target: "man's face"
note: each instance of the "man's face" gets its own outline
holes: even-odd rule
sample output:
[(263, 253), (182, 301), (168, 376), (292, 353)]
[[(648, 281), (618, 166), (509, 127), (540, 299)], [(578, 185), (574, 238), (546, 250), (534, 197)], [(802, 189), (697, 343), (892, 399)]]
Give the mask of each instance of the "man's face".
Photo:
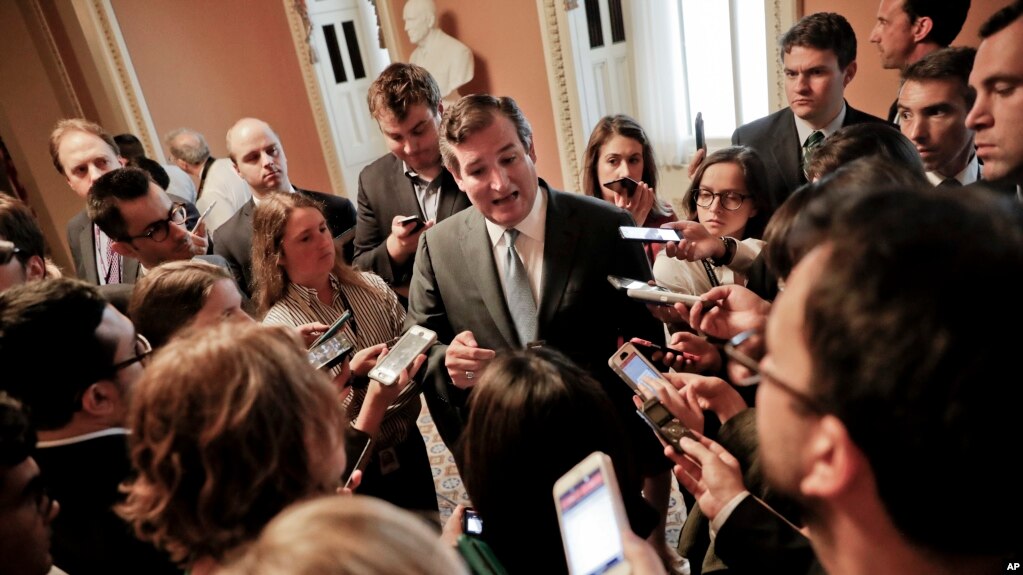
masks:
[(513, 227), (523, 220), (531, 211), (537, 191), (538, 180), (535, 168), (535, 153), (531, 146), (529, 150), (525, 149), (511, 120), (496, 112), (493, 122), (487, 127), (472, 134), (460, 144), (452, 147), (459, 164), (459, 173), (454, 175), (459, 188), (465, 192), (474, 206), (489, 220), (506, 228)]
[(142, 237), (168, 220), (174, 207), (167, 194), (151, 181), (146, 195), (130, 200), (115, 200), (126, 225), (126, 233), (135, 239), (128, 241), (115, 241), (113, 247), (118, 253), (138, 259), (148, 269), (167, 261), (185, 260), (193, 258), (192, 247), (184, 221), (180, 224), (168, 223), (167, 237), (158, 243), (151, 237)]
[(969, 82), (977, 91), (977, 99), (966, 119), (966, 126), (974, 131), (977, 154), (983, 162), (983, 175), (986, 180), (1009, 178), (1017, 184), (1023, 183), (1023, 116), (1023, 59), (1018, 56), (1023, 53), (1023, 18), (1019, 18), (1007, 27), (984, 40), (979, 46)]
[(440, 121), (440, 110), (434, 111), (425, 104), (415, 104), (409, 108), (405, 119), (401, 122), (390, 110), (384, 109), (377, 119), (389, 151), (418, 173), (430, 173), (439, 169), (441, 162), (437, 129)]
[(58, 146), (58, 155), (68, 184), (79, 197), (85, 199), (94, 181), (104, 174), (118, 168), (122, 168), (126, 161), (118, 156), (114, 151), (104, 140), (93, 134), (79, 131), (71, 131), (62, 138)]
[[(19, 285), (28, 281), (26, 267), (17, 256), (12, 255), (9, 261), (5, 264), (0, 264), (0, 292), (16, 285)], [(0, 236), (0, 240), (6, 239)], [(0, 256), (0, 261), (2, 261), (2, 256)]]
[(214, 283), (204, 301), (203, 306), (192, 320), (190, 325), (194, 327), (211, 327), (225, 321), (235, 321), (250, 322), (254, 320), (242, 309), (242, 297), (233, 279), (221, 279)]
[(39, 468), (34, 460), (30, 457), (12, 467), (0, 467), (0, 563), (6, 572), (31, 575), (45, 575), (52, 567), (52, 559), (49, 551), (51, 534), (50, 525), (59, 512), (59, 505), (50, 499), (44, 490)]
[(812, 374), (812, 362), (804, 332), (805, 303), (811, 287), (819, 276), (826, 254), (819, 248), (807, 254), (793, 270), (786, 282), (785, 290), (775, 301), (766, 327), (766, 341), (767, 353), (760, 364), (762, 379), (757, 391), (757, 428), (765, 476), (770, 485), (788, 495), (798, 497), (800, 482), (807, 469), (807, 455), (810, 433), (819, 420), (794, 394), (783, 388), (784, 384), (805, 394), (810, 389)]
[(881, 58), (883, 69), (902, 69), (907, 65), (916, 45), (913, 38), (913, 23), (903, 8), (903, 0), (882, 0), (878, 9), (877, 21), (871, 32), (869, 41), (877, 45)]
[(965, 168), (972, 150), (973, 132), (966, 128), (967, 105), (957, 81), (950, 79), (931, 79), (927, 80), (906, 80), (900, 92), (898, 101), (899, 127), (903, 134), (913, 142), (927, 170), (938, 173), (946, 177), (953, 177)]
[(790, 107), (797, 116), (807, 121), (815, 128), (822, 128), (835, 118), (842, 108), (844, 89), (855, 75), (856, 63), (852, 61), (844, 71), (839, 68), (837, 57), (833, 51), (800, 46), (794, 46), (783, 57), (786, 93)]
[(405, 23), (405, 30), (413, 44), (418, 44), (425, 38), (431, 27), (430, 15), (422, 4), (414, 0), (406, 4), (403, 12), (403, 16)]
[(257, 194), (266, 194), (276, 191), (289, 191), (290, 182), (287, 173), (287, 160), (282, 146), (277, 136), (264, 125), (252, 123), (245, 126), (236, 133), (231, 146), (233, 156), (236, 160), (235, 166), (238, 173)]

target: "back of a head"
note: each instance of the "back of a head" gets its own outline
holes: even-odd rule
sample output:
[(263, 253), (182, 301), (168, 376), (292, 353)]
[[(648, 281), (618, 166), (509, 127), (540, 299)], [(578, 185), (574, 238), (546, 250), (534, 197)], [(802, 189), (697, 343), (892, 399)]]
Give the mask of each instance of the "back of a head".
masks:
[[(984, 270), (984, 286), (1012, 286), (1023, 271), (1023, 213), (1014, 202), (981, 189), (965, 188), (953, 195), (930, 189), (870, 192), (843, 206), (834, 219), (830, 241), (833, 250), (807, 299), (805, 332), (814, 367), (812, 392), (843, 422), (851, 438), (868, 459), (880, 498), (893, 522), (910, 541), (940, 555), (972, 557), (1017, 551), (1023, 532), (1020, 522), (1002, 520), (1023, 514), (1023, 497), (1016, 477), (1005, 470), (1005, 459), (1018, 450), (1018, 409), (1023, 401), (1023, 389), (1005, 378), (1017, 369), (1018, 339), (997, 334), (1023, 320), (1023, 300), (1008, 293), (994, 295), (990, 306), (964, 305), (963, 287), (977, 284), (977, 270)], [(969, 493), (969, 521), (960, 525), (949, 524), (946, 506), (934, 505), (952, 493)]]
[(532, 127), (514, 99), (507, 96), (498, 97), (487, 94), (471, 94), (462, 97), (450, 108), (445, 109), (439, 130), (440, 138), (440, 149), (445, 166), (453, 173), (459, 173), (459, 164), (452, 147), (462, 143), (470, 136), (490, 126), (500, 116), (506, 117), (514, 125), (520, 141), (527, 152), (532, 148)]
[(942, 47), (947, 47), (953, 42), (960, 32), (966, 20), (972, 0), (903, 0), (903, 8), (912, 23), (923, 16), (929, 18), (933, 24), (931, 30), (922, 41), (927, 42), (932, 42)]
[(886, 123), (874, 122), (866, 122), (842, 127), (824, 140), (820, 145), (809, 153), (807, 160), (806, 175), (810, 181), (820, 178), (857, 159), (875, 156), (885, 159), (911, 170), (918, 171), (922, 178), (925, 170), (921, 159), (913, 143), (896, 128)]
[(148, 192), (151, 179), (147, 171), (134, 167), (126, 167), (108, 172), (96, 179), (88, 195), (87, 204), (89, 218), (106, 234), (112, 239), (122, 241), (128, 237), (127, 225), (116, 202), (132, 200), (145, 196)]
[(53, 430), (67, 425), (80, 406), (80, 394), (96, 381), (113, 377), (111, 370), (116, 342), (100, 340), (96, 332), (108, 304), (95, 287), (78, 280), (59, 278), (39, 281), (12, 287), (0, 294), (0, 365), (5, 366), (6, 374), (0, 380), (0, 388), (25, 402), (35, 427), (41, 430)]
[(552, 488), (557, 479), (593, 451), (603, 451), (611, 457), (624, 493), (637, 484), (624, 432), (615, 408), (599, 384), (586, 372), (555, 350), (542, 348), (537, 350), (514, 351), (498, 354), (472, 392), (470, 416), (463, 436), (461, 471), (467, 492), (486, 523), (485, 537), (506, 564), (520, 564), (523, 559), (508, 556), (508, 542), (522, 539), (518, 517), (531, 517), (530, 538), (541, 538), (552, 555), (562, 557), (557, 516), (552, 500)]
[(224, 575), (385, 575), (398, 574), (423, 575), (457, 575), (468, 573), (452, 548), (442, 543), (438, 535), (417, 516), (379, 499), (356, 495), (352, 497), (326, 496), (291, 506), (271, 521), (255, 543), (247, 549), (243, 557), (224, 571)]
[(217, 282), (224, 279), (232, 280), (233, 276), (224, 268), (201, 260), (181, 260), (163, 263), (150, 270), (137, 282), (129, 304), (129, 315), (138, 332), (146, 337), (154, 348), (160, 348), (177, 332), (188, 325), (204, 306), (206, 299)]
[(0, 193), (0, 239), (12, 242), (20, 251), (15, 256), (23, 265), (31, 256), (45, 257), (45, 240), (38, 223), (28, 206), (19, 199)]
[(442, 95), (435, 79), (426, 69), (414, 64), (397, 62), (388, 66), (371, 84), (367, 94), (367, 100), (370, 112), (374, 118), (378, 118), (387, 111), (392, 114), (400, 121), (404, 121), (411, 107), (423, 103), (431, 112), (437, 112), (441, 103)]
[(129, 158), (128, 162), (125, 166), (138, 168), (144, 170), (155, 183), (162, 189), (166, 191), (170, 184), (170, 178), (164, 167), (154, 160), (143, 156)]
[(303, 347), (290, 329), (227, 321), (217, 327), (187, 330), (158, 351), (133, 392), (129, 414), (131, 458), (137, 474), (119, 511), (141, 536), (170, 552), (175, 560), (208, 556), (220, 560), (240, 544), (255, 539), (262, 527), (287, 505), (308, 496), (332, 490), (339, 478), (330, 470), (342, 445), (345, 416), (327, 376), (309, 365)]
[(178, 128), (165, 135), (164, 142), (173, 158), (181, 160), (193, 166), (197, 166), (204, 163), (211, 155), (207, 142), (202, 134), (187, 128)]
[(804, 16), (778, 39), (782, 57), (796, 46), (824, 51), (830, 50), (836, 55), (839, 68), (843, 70), (856, 59), (857, 43), (855, 33), (847, 20), (840, 14), (828, 12), (819, 12)]
[(127, 160), (131, 160), (142, 157), (146, 157), (145, 150), (143, 144), (134, 134), (128, 133), (125, 133), (114, 136), (114, 140), (117, 144), (121, 156)]
[(0, 488), (4, 486), (3, 474), (6, 470), (15, 467), (31, 456), (36, 444), (36, 434), (30, 423), (22, 403), (5, 392), (0, 390)]

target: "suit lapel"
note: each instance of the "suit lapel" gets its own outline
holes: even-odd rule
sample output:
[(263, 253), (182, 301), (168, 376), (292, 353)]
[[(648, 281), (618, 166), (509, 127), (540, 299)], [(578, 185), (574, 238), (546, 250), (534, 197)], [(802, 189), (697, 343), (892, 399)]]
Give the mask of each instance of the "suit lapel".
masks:
[(458, 187), (450, 173), (445, 168), (439, 177), (442, 178), (439, 190), (439, 197), (437, 215), (437, 221), (440, 221), (450, 216), (454, 213), (457, 200), (464, 193)]
[(87, 224), (80, 229), (79, 234), (79, 243), (82, 247), (81, 254), (84, 269), (82, 270), (86, 276), (82, 278), (96, 286), (99, 282), (96, 259), (96, 250), (94, 226), (90, 220), (86, 220)]
[(776, 127), (775, 133), (778, 134), (778, 145), (773, 147), (772, 154), (788, 190), (794, 190), (803, 183), (799, 176), (802, 172), (800, 157), (802, 144), (799, 140), (795, 125), (794, 116), (790, 109), (786, 109), (786, 113), (780, 116), (781, 121)]
[(501, 334), (511, 347), (517, 347), (518, 337), (505, 298), (494, 260), (492, 247), (483, 216), (477, 210), (473, 210), (462, 229), (459, 239), (466, 265), (489, 312)]
[(538, 337), (542, 337), (546, 327), (553, 319), (558, 309), (575, 261), (575, 253), (583, 223), (575, 221), (575, 213), (560, 200), (560, 193), (548, 187), (548, 203), (546, 216), (542, 287), (538, 317)]

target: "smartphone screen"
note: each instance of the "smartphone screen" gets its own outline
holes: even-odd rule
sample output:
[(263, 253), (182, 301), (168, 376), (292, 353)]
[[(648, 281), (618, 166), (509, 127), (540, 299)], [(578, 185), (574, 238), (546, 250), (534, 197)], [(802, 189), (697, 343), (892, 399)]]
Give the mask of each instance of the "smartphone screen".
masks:
[(413, 326), (398, 342), (389, 352), (369, 373), (369, 377), (385, 385), (392, 385), (397, 382), (400, 372), (410, 366), (418, 355), (426, 350), (436, 339), (436, 334), (431, 330), (418, 326)]
[(610, 283), (617, 289), (621, 290), (636, 289), (641, 289), (649, 285), (644, 281), (612, 275), (608, 275), (607, 278)]
[(661, 243), (668, 242), (677, 242), (681, 240), (677, 233), (674, 229), (666, 228), (654, 228), (640, 227), (620, 226), (619, 228), (622, 239), (634, 240), (648, 242), (657, 242)]
[(353, 349), (353, 345), (343, 333), (337, 333), (332, 337), (322, 342), (308, 351), (308, 360), (316, 369), (329, 369), (340, 363)]
[(618, 366), (618, 368), (629, 383), (645, 398), (656, 397), (656, 389), (651, 382), (663, 379), (659, 372), (639, 353), (633, 352), (623, 352), (626, 356), (622, 362)]
[(466, 508), (463, 512), (463, 532), (468, 535), (481, 535), (483, 528), (483, 520), (473, 508)]
[(613, 499), (615, 494), (600, 468), (596, 468), (558, 496), (564, 544), (570, 572), (574, 574), (595, 574), (602, 573), (625, 561)]

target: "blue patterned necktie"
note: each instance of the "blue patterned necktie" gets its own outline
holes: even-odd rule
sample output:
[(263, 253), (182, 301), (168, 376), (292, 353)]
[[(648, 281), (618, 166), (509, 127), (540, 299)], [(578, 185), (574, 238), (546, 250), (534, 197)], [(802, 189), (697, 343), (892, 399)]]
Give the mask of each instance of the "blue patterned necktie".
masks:
[(537, 323), (537, 312), (535, 302), (527, 273), (515, 247), (515, 243), (520, 232), (514, 228), (506, 230), (504, 235), (507, 248), (507, 254), (505, 260), (505, 295), (520, 342), (523, 347), (536, 339)]

